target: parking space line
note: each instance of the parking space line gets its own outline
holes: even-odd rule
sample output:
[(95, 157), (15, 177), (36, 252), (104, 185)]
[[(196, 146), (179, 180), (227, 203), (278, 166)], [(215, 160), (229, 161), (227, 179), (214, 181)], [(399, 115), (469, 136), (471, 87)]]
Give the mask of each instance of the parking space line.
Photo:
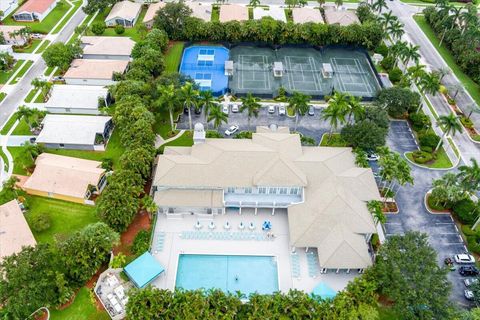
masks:
[(444, 244), (448, 245), (459, 245), (464, 243), (462, 242), (449, 242)]

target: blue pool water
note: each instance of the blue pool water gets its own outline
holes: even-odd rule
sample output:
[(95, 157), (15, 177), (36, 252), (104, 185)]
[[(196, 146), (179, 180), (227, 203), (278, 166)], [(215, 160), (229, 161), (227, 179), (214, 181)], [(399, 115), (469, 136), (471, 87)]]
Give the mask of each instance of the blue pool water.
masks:
[(217, 96), (225, 93), (228, 86), (228, 78), (225, 74), (224, 68), (225, 62), (229, 56), (229, 50), (222, 46), (202, 46), (194, 45), (184, 49), (180, 67), (180, 72), (193, 78), (199, 85), (201, 90), (210, 90)]
[(202, 288), (206, 289), (217, 288), (225, 292), (232, 292), (239, 291), (248, 296), (251, 293), (257, 292), (261, 294), (268, 294), (278, 291), (278, 278), (277, 265), (274, 257), (268, 256), (245, 256), (223, 255), (180, 254), (176, 278), (176, 287), (190, 290)]

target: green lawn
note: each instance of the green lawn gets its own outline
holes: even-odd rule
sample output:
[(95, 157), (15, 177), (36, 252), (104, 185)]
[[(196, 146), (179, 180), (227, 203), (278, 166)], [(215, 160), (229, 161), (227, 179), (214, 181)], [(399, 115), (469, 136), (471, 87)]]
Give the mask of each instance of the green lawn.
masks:
[(0, 72), (0, 84), (4, 84), (7, 83), (10, 78), (20, 67), (24, 61), (25, 60), (18, 60), (15, 64), (11, 71), (4, 72)]
[[(136, 27), (140, 24), (141, 24), (146, 13), (146, 9), (144, 8), (143, 8), (133, 28), (125, 28), (125, 32), (123, 34), (119, 34), (115, 33), (115, 31), (114, 27), (112, 27), (106, 28), (102, 36), (112, 36), (129, 37), (136, 42), (137, 42), (141, 40), (141, 36), (137, 31)], [(103, 23), (108, 14), (110, 10), (105, 10), (104, 12), (97, 15), (92, 23), (98, 22), (102, 22)]]
[(35, 196), (28, 196), (28, 205), (29, 207), (26, 216), (27, 222), (30, 223), (31, 217), (40, 214), (47, 214), (51, 219), (51, 227), (45, 231), (37, 232), (32, 229), (32, 231), (37, 242), (44, 243), (51, 243), (58, 237), (64, 239), (79, 230), (92, 223), (98, 222), (99, 218), (96, 214), (94, 206), (89, 206), (76, 203), (43, 197)]
[(170, 48), (168, 50), (165, 56), (165, 71), (168, 72), (178, 72), (180, 64), (184, 46), (184, 42), (174, 42)]
[(102, 152), (96, 151), (74, 150), (64, 149), (46, 149), (46, 152), (61, 155), (79, 158), (91, 160), (101, 161), (106, 158), (112, 159), (114, 164), (114, 168), (118, 166), (118, 162), (120, 157), (123, 153), (124, 149), (120, 142), (120, 138), (118, 130), (114, 130), (113, 134), (108, 143), (106, 151)]
[(18, 124), (15, 128), (12, 133), (12, 135), (32, 135), (32, 134), (26, 121), (22, 117)]
[(167, 146), (191, 146), (193, 145), (193, 141), (192, 132), (188, 131), (185, 131), (183, 135), (176, 139), (160, 147), (160, 153), (163, 153), (164, 148)]
[(50, 41), (49, 40), (45, 40), (43, 44), (40, 46), (36, 52), (38, 54), (42, 53), (50, 44)]
[[(451, 168), (453, 165), (442, 146), (437, 153), (437, 159), (431, 163), (421, 164), (417, 164), (417, 165), (429, 168), (436, 169), (444, 169)], [(411, 161), (415, 163), (413, 159), (412, 152), (408, 152), (407, 154), (406, 152), (406, 157)]]
[(43, 40), (37, 39), (33, 39), (27, 46), (19, 48), (16, 48), (15, 47), (14, 52), (19, 53), (32, 53), (38, 46), (41, 42)]
[(212, 22), (219, 22), (220, 8), (219, 6), (212, 6), (212, 10), (211, 19)]
[(439, 46), (439, 40), (435, 34), (433, 30), (426, 21), (424, 17), (425, 16), (415, 15), (414, 18), (416, 22), (421, 29), (428, 38), (432, 44), (448, 65), (452, 71), (461, 82), (465, 88), (473, 98), (477, 104), (480, 104), (480, 86), (464, 73), (456, 63), (452, 55), (449, 51), (445, 46)]
[(17, 118), (16, 114), (13, 114), (4, 125), (0, 131), (0, 134), (4, 135), (7, 134), (10, 129), (13, 125)]
[[(157, 112), (155, 115), (156, 120), (154, 126), (154, 131), (155, 133), (160, 135), (162, 138), (166, 139), (170, 138), (175, 135), (173, 133), (172, 135), (170, 120), (168, 112), (165, 111), (161, 112)], [(174, 113), (174, 120), (178, 118), (178, 114), (182, 113), (182, 111), (178, 111)], [(178, 130), (174, 131), (178, 133)]]
[(67, 15), (61, 15), (66, 17), (62, 20), (62, 21), (52, 32), (52, 34), (56, 34), (60, 32), (64, 26), (78, 9), (82, 3), (82, 1), (78, 0), (76, 1), (70, 1), (73, 3), (74, 7), (74, 9), (70, 11)]
[(73, 303), (67, 308), (63, 310), (50, 310), (51, 314), (50, 319), (55, 320), (84, 320), (88, 319), (103, 320), (109, 320), (110, 318), (106, 311), (99, 311), (93, 303), (90, 297), (90, 291), (87, 287), (82, 287), (77, 294)]
[(0, 92), (0, 102), (2, 102), (6, 96), (7, 94), (4, 92)]
[(339, 147), (346, 147), (347, 145), (347, 143), (342, 139), (340, 134), (338, 133), (334, 133), (333, 135), (332, 133), (331, 139), (329, 134), (325, 134), (322, 136), (322, 140), (320, 142), (320, 146)]
[(37, 21), (35, 22), (31, 22), (17, 21), (13, 20), (12, 16), (14, 12), (9, 16), (3, 20), (3, 24), (8, 25), (28, 25), (31, 29), (33, 33), (37, 33), (48, 34), (58, 22), (66, 13), (70, 7), (64, 0), (60, 0), (57, 5), (48, 15), (42, 22)]
[(27, 175), (27, 169), (33, 166), (34, 165), (34, 161), (28, 156), (26, 154), (23, 147), (8, 147), (8, 151), (11, 153), (13, 160), (14, 163), (13, 174), (26, 175)]
[(32, 88), (24, 100), (24, 101), (28, 103), (32, 102), (33, 99), (38, 90), (37, 90), (34, 88)]
[(11, 82), (10, 84), (14, 84), (18, 83), (18, 82), (24, 75), (33, 64), (33, 61), (29, 60), (28, 60), (26, 64), (23, 66), (15, 77)]

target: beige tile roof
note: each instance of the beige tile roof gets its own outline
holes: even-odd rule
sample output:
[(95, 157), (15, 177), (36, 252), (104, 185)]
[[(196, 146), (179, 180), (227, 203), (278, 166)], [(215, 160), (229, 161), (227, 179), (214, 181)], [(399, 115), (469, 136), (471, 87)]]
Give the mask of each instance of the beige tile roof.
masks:
[(57, 0), (29, 0), (20, 7), (15, 13), (27, 12), (32, 13), (34, 12), (39, 13), (43, 13)]
[(197, 190), (175, 189), (170, 189), (160, 192), (155, 192), (154, 199), (157, 205), (162, 206), (169, 206), (173, 207), (177, 206), (188, 207), (198, 207), (219, 208), (223, 207), (223, 189), (215, 190)]
[(135, 44), (135, 42), (128, 37), (89, 36), (85, 36), (81, 38), (83, 50), (83, 54), (113, 55), (117, 55), (130, 56), (132, 50)]
[(19, 40), (22, 38), (19, 36), (12, 38), (9, 34), (15, 32), (13, 31), (18, 31), (26, 27), (24, 26), (14, 26), (4, 25), (0, 25), (0, 32), (2, 32), (6, 41), (15, 40)]
[(258, 20), (263, 18), (264, 17), (270, 17), (276, 20), (280, 21), (287, 22), (285, 11), (286, 10), (282, 7), (271, 7), (267, 8), (261, 7), (257, 7), (253, 9), (253, 13), (254, 19)]
[(325, 10), (325, 18), (327, 23), (330, 24), (338, 24), (342, 26), (347, 26), (356, 23), (360, 23), (359, 19), (358, 18), (355, 13), (355, 12), (349, 10), (345, 10), (327, 9), (329, 10)]
[(185, 3), (192, 11), (191, 17), (195, 17), (205, 21), (209, 21), (211, 20), (212, 8), (211, 4), (206, 3), (194, 2), (187, 1)]
[(167, 4), (164, 2), (157, 2), (149, 5), (145, 15), (143, 19), (143, 23), (145, 23), (153, 21), (156, 15), (157, 11), (165, 6)]
[(0, 206), (0, 262), (6, 257), (16, 253), (20, 252), (23, 246), (35, 246), (36, 242), (34, 237), (16, 200), (13, 200)]
[(315, 9), (306, 7), (301, 7), (303, 8), (294, 8), (292, 9), (292, 13), (293, 21), (296, 23), (305, 23), (310, 22), (319, 23), (323, 23), (323, 19), (319, 9)]
[(269, 132), (265, 127), (259, 127), (258, 132), (253, 134), (252, 139), (206, 139), (205, 143), (195, 145), (191, 147), (166, 147), (164, 155), (158, 156), (158, 163), (153, 185), (159, 188), (155, 195), (166, 192), (164, 188), (190, 188), (182, 191), (181, 195), (177, 193), (168, 195), (172, 197), (178, 196), (175, 201), (175, 206), (189, 206), (189, 193), (197, 193), (198, 188), (212, 189), (234, 187), (277, 186), (293, 186), (304, 187), (304, 202), (290, 206), (288, 210), (288, 217), (290, 233), (290, 245), (298, 247), (318, 247), (321, 266), (335, 268), (362, 268), (372, 264), (370, 258), (364, 235), (376, 232), (373, 219), (366, 206), (367, 201), (381, 199), (371, 170), (355, 166), (355, 158), (350, 148), (302, 147), (299, 135), (286, 133), (282, 128), (278, 128), (276, 133)]
[(84, 198), (89, 185), (97, 185), (105, 170), (101, 168), (101, 162), (76, 158), (46, 153), (42, 153), (37, 158), (35, 164), (35, 169), (33, 173), (23, 186), (27, 191), (30, 189), (50, 193), (69, 196), (79, 198)]
[(64, 76), (64, 78), (87, 79), (100, 79), (111, 80), (114, 72), (123, 73), (126, 69), (128, 65), (129, 61), (125, 60), (107, 60), (85, 59), (74, 59), (70, 67), (67, 71)]
[(106, 21), (108, 21), (116, 18), (117, 17), (132, 21), (133, 20), (135, 19), (141, 10), (142, 4), (129, 1), (120, 1), (122, 2), (117, 2), (112, 8), (105, 20)]
[(237, 21), (244, 21), (249, 19), (248, 11), (247, 7), (235, 4), (229, 4), (225, 5), (221, 5), (220, 8), (220, 14), (219, 18), (220, 22)]

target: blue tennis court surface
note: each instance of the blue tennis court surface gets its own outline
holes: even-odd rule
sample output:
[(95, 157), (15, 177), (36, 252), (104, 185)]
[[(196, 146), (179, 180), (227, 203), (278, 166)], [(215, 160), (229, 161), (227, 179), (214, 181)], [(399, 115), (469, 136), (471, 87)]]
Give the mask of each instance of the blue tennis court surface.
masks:
[(199, 46), (196, 45), (185, 48), (184, 50), (180, 67), (180, 72), (191, 77), (199, 86), (201, 90), (211, 90), (216, 95), (221, 95), (226, 92), (228, 85), (228, 78), (225, 74), (225, 61), (228, 60), (229, 54), (229, 50), (222, 46)]
[(217, 288), (225, 292), (234, 292), (239, 291), (246, 295), (256, 292), (263, 294), (270, 294), (278, 290), (278, 274), (276, 261), (274, 257), (270, 256), (211, 255), (191, 254), (181, 254), (179, 258), (176, 277), (176, 287), (191, 290), (202, 288), (206, 289)]

